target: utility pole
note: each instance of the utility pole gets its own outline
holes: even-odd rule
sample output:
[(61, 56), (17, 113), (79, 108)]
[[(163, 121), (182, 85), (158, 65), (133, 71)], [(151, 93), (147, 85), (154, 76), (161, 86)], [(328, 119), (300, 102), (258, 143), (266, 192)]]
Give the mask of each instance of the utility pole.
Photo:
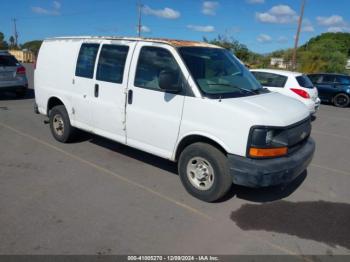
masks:
[(11, 19), (13, 20), (14, 26), (14, 34), (15, 42), (15, 46), (17, 46), (18, 42), (18, 35), (17, 28), (16, 24), (17, 20), (16, 18)]
[(306, 2), (306, 0), (302, 0), (301, 12), (299, 17), (297, 33), (295, 39), (295, 43), (293, 53), (292, 62), (293, 70), (296, 70), (297, 66), (297, 51), (300, 34), (301, 30), (304, 13), (305, 6)]
[(141, 37), (142, 21), (142, 5), (139, 0), (138, 5), (138, 27), (137, 25), (138, 33), (138, 37)]

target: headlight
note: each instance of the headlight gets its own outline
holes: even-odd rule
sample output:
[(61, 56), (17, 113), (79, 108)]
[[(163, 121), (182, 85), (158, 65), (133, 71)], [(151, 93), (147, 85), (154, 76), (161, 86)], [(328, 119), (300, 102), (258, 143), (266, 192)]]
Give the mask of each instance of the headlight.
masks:
[(265, 127), (267, 128), (256, 128), (252, 129), (250, 134), (248, 148), (248, 155), (255, 158), (274, 157), (282, 156), (287, 154), (288, 150), (288, 138), (287, 133), (280, 129), (271, 128)]

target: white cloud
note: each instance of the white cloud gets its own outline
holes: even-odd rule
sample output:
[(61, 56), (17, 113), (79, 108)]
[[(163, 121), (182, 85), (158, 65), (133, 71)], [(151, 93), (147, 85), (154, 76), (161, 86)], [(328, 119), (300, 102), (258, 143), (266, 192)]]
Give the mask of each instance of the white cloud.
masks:
[(141, 28), (141, 32), (146, 33), (150, 33), (151, 31), (151, 30), (148, 26), (142, 25)]
[(187, 29), (188, 28), (194, 31), (203, 32), (209, 32), (207, 33), (213, 32), (215, 31), (215, 27), (210, 25), (205, 26), (195, 25), (187, 25)]
[(216, 15), (216, 11), (219, 5), (219, 3), (215, 1), (204, 1), (202, 7), (202, 13), (206, 15)]
[(310, 20), (306, 18), (307, 19), (304, 19), (302, 27), (302, 32), (314, 32), (315, 30)]
[(235, 34), (240, 32), (241, 30), (242, 29), (238, 26), (232, 26), (234, 27), (230, 27), (225, 30), (225, 35), (228, 36), (233, 36)]
[(61, 3), (57, 1), (53, 1), (54, 10), (55, 9), (60, 9), (61, 7)]
[(335, 33), (340, 32), (344, 32), (345, 28), (343, 27), (338, 27), (334, 26), (336, 27), (330, 27), (326, 30), (329, 32)]
[(274, 15), (295, 15), (296, 13), (290, 6), (286, 5), (279, 5), (272, 7), (269, 12)]
[(288, 38), (284, 36), (280, 36), (277, 41), (279, 43), (287, 43), (288, 42)]
[(317, 17), (318, 24), (322, 26), (344, 26), (346, 23), (342, 16), (336, 15), (331, 15), (333, 16), (325, 17)]
[(48, 9), (38, 6), (36, 6), (32, 7), (32, 12), (37, 13), (35, 14), (51, 15), (55, 16), (60, 15), (61, 3), (57, 1), (53, 1), (53, 7), (52, 9)]
[(266, 34), (261, 34), (257, 37), (257, 41), (261, 43), (267, 43), (272, 41), (272, 40), (271, 36), (270, 36)]
[(350, 27), (349, 25), (342, 16), (336, 15), (332, 15), (328, 17), (320, 17), (320, 16), (316, 18), (319, 25), (321, 26), (328, 27), (327, 30), (329, 32), (348, 32), (350, 31)]
[(276, 5), (266, 12), (260, 13), (256, 13), (256, 16), (257, 20), (263, 23), (269, 23), (284, 24), (296, 22), (298, 20), (298, 16), (297, 14), (290, 6), (286, 5)]
[(309, 26), (303, 26), (302, 28), (302, 32), (314, 32), (315, 30), (313, 26), (311, 25), (307, 25)]
[(151, 15), (156, 16), (161, 18), (170, 19), (175, 19), (179, 18), (181, 14), (177, 11), (173, 9), (166, 7), (163, 9), (153, 9), (146, 5), (142, 8), (142, 12), (147, 15)]
[(265, 0), (246, 0), (247, 3), (252, 4), (261, 4), (265, 3)]
[(340, 32), (350, 32), (350, 27), (346, 26), (333, 26), (335, 27), (330, 27), (326, 30), (329, 32), (335, 33)]

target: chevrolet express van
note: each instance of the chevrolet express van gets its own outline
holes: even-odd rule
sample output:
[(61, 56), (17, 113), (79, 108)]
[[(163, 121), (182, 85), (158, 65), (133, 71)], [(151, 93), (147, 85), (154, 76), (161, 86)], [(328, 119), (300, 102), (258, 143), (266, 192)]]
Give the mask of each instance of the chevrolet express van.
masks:
[(170, 160), (178, 162), (178, 170), (180, 178), (186, 190), (195, 197), (208, 202), (216, 201), (225, 195), (233, 183), (250, 187), (266, 187), (290, 182), (304, 171), (312, 159), (316, 145), (310, 136), (311, 126), (308, 108), (299, 101), (264, 89), (231, 52), (217, 46), (198, 42), (158, 39), (103, 37), (66, 37), (49, 39), (43, 42), (38, 56), (35, 74), (36, 111), (49, 117), (51, 131), (55, 139), (65, 143), (72, 139), (76, 129), (81, 129)]

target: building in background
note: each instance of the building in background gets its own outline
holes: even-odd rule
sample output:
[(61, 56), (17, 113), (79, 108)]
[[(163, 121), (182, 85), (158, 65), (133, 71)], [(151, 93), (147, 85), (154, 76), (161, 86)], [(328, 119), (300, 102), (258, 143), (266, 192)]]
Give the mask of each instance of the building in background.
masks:
[(350, 59), (347, 60), (346, 69), (350, 70)]
[(16, 57), (17, 60), (23, 63), (33, 63), (35, 60), (35, 56), (33, 52), (25, 49), (21, 50), (8, 50), (9, 53)]
[(274, 67), (276, 67), (280, 69), (287, 69), (287, 64), (285, 63), (283, 58), (280, 58), (272, 57), (270, 61), (270, 65)]

